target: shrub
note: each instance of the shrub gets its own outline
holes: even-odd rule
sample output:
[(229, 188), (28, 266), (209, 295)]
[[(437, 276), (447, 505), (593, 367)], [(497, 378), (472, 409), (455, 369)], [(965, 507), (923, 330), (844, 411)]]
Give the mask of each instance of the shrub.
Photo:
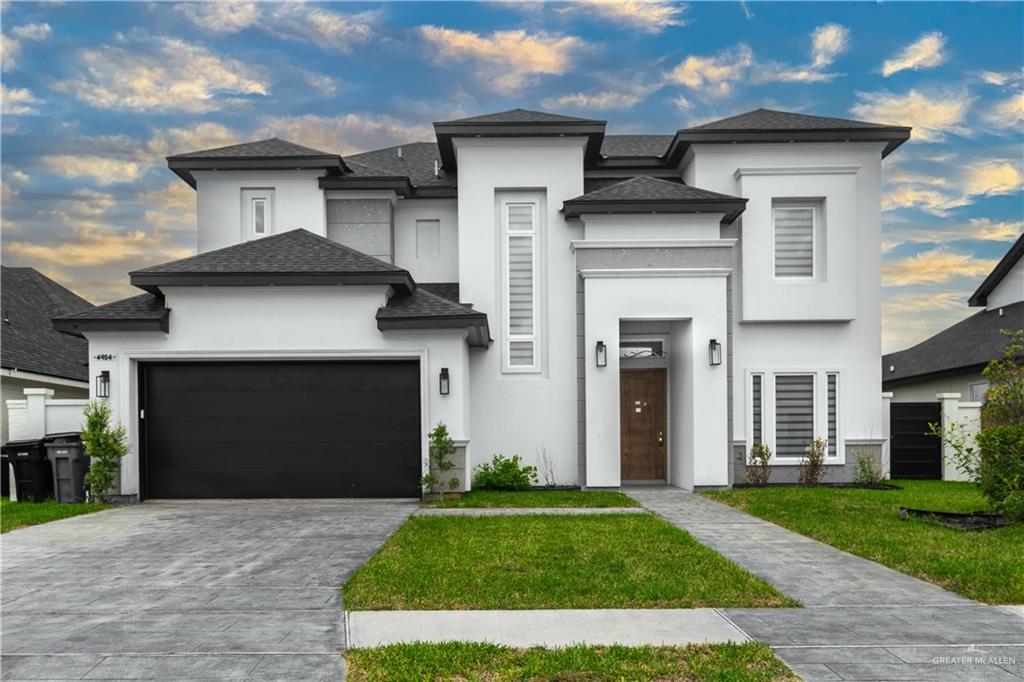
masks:
[(1008, 340), (1002, 357), (991, 361), (984, 370), (984, 374), (989, 383), (982, 411), (982, 427), (1024, 424), (1024, 329), (1013, 332), (1002, 330)]
[(453, 491), (459, 486), (459, 480), (456, 476), (443, 481), (446, 473), (456, 466), (450, 458), (456, 451), (455, 445), (444, 423), (439, 423), (428, 435), (429, 443), (429, 469), (427, 474), (422, 477), (421, 484), (426, 492), (431, 492), (436, 488), (442, 503), (444, 499), (444, 486)]
[(978, 481), (983, 493), (996, 510), (1015, 520), (1024, 520), (1024, 425), (994, 426), (984, 429), (977, 437), (980, 454), (979, 477)]
[(770, 478), (771, 472), (770, 462), (772, 457), (771, 449), (763, 443), (759, 443), (754, 445), (751, 449), (748, 462), (744, 472), (744, 477), (747, 483), (762, 484), (767, 484)]
[(976, 441), (976, 434), (964, 424), (956, 422), (950, 422), (944, 430), (938, 423), (929, 424), (931, 433), (942, 440), (948, 458), (960, 472), (966, 476), (970, 482), (978, 483), (980, 475), (980, 456)]
[(125, 428), (121, 425), (111, 428), (110, 421), (111, 410), (108, 403), (100, 401), (92, 401), (83, 412), (85, 420), (81, 437), (86, 453), (90, 459), (89, 469), (85, 475), (85, 483), (93, 500), (103, 502), (116, 484), (119, 464), (129, 449)]
[(799, 472), (799, 483), (803, 485), (815, 485), (819, 484), (824, 474), (824, 466), (827, 444), (825, 440), (821, 438), (815, 438), (809, 445), (808, 452), (801, 461)]
[(859, 484), (869, 486), (878, 486), (884, 481), (884, 473), (880, 465), (875, 458), (868, 454), (858, 451), (854, 452), (856, 458), (857, 468), (855, 480)]
[(491, 462), (479, 465), (475, 468), (473, 476), (473, 488), (487, 490), (527, 490), (538, 480), (536, 466), (522, 466), (520, 455), (514, 455), (509, 459), (500, 454), (495, 454)]

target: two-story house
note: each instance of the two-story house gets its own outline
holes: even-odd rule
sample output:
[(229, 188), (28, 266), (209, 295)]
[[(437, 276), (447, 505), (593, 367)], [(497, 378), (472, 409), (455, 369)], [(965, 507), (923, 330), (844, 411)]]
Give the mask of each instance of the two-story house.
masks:
[(167, 163), (197, 194), (197, 256), (130, 273), (141, 295), (57, 320), (58, 327), (89, 339), (94, 395), (108, 398), (130, 433), (133, 451), (122, 467), (122, 492), (147, 497), (312, 497), (417, 495), (427, 460), (427, 431), (442, 421), (458, 441), (461, 478), (494, 453), (549, 460), (557, 483), (609, 488), (633, 481), (662, 481), (690, 489), (741, 481), (748, 449), (761, 441), (773, 448), (776, 480), (792, 479), (811, 439), (828, 439), (828, 475), (833, 481), (852, 477), (852, 449), (881, 451), (880, 322), (880, 168), (882, 159), (910, 137), (906, 128), (762, 109), (665, 135), (605, 135), (606, 122), (521, 110), (435, 123), (436, 142), (410, 144), (343, 157), (275, 139), (171, 156)]

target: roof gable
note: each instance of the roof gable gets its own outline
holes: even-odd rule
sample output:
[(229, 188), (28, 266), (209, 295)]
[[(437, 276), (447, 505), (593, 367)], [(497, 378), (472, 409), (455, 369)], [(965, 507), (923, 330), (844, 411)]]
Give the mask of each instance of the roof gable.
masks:
[(1022, 234), (972, 295), (968, 301), (970, 306), (987, 306), (987, 298), (998, 286), (1006, 275), (1011, 271), (1024, 254), (1024, 234)]
[(646, 176), (638, 176), (609, 184), (564, 202), (563, 213), (568, 218), (590, 213), (688, 213), (711, 212), (726, 214), (722, 222), (731, 223), (744, 210), (747, 199), (723, 194), (690, 186), (682, 183)]
[(337, 154), (318, 150), (300, 145), (276, 137), (261, 140), (209, 149), (177, 154), (167, 157), (171, 159), (202, 158), (277, 158), (281, 157), (294, 158), (311, 158), (337, 156)]
[(168, 167), (195, 189), (196, 183), (191, 171), (206, 170), (267, 170), (322, 169), (331, 174), (339, 174), (350, 171), (340, 155), (310, 148), (277, 138), (262, 140), (210, 149), (178, 154), (167, 157)]
[(887, 125), (840, 118), (826, 117), (758, 108), (751, 111), (688, 128), (687, 131), (704, 130), (830, 130), (876, 129), (892, 127)]
[(498, 125), (512, 123), (565, 123), (569, 124), (584, 123), (606, 123), (601, 121), (520, 108), (510, 110), (435, 123), (435, 125), (460, 124), (493, 124)]

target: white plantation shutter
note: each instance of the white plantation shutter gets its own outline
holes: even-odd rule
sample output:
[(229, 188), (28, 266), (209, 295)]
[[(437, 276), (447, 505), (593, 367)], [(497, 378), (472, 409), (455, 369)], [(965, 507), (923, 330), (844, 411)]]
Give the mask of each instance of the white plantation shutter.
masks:
[(752, 427), (753, 445), (760, 445), (763, 441), (763, 393), (762, 388), (763, 380), (763, 376), (759, 374), (752, 375)]
[(505, 219), (506, 256), (507, 364), (510, 368), (528, 369), (537, 366), (536, 340), (537, 310), (537, 274), (535, 208), (534, 203), (507, 203)]
[(814, 374), (800, 374), (798, 375), (775, 375), (775, 420), (776, 432), (775, 436), (776, 448), (775, 456), (779, 458), (800, 458), (804, 456), (807, 448), (814, 437)]
[(810, 207), (774, 207), (775, 276), (787, 278), (809, 278), (814, 276), (813, 252), (814, 218), (814, 209)]
[(830, 372), (827, 376), (827, 407), (828, 429), (828, 457), (835, 457), (837, 453), (837, 375)]

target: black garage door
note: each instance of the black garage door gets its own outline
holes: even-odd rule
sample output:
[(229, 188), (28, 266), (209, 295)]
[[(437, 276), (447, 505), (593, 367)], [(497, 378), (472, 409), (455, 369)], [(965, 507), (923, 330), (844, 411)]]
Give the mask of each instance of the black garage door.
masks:
[(418, 496), (421, 463), (419, 367), (417, 362), (351, 361), (347, 362), (258, 362), (154, 363), (140, 366), (140, 384), (143, 498), (305, 498)]
[(941, 404), (937, 402), (918, 402), (914, 403), (890, 403), (891, 431), (891, 479), (942, 479), (942, 444), (941, 439), (930, 433), (930, 423), (941, 423)]

